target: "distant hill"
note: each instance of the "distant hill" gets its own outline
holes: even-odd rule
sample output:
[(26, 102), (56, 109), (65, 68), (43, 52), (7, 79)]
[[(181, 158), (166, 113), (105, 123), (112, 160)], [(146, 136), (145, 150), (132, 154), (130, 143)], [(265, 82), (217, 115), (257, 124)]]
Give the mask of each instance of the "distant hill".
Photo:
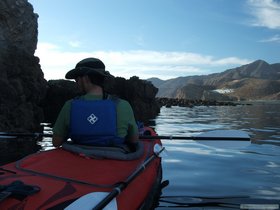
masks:
[(150, 78), (147, 80), (153, 83), (152, 84), (156, 87), (157, 87), (164, 83), (165, 81), (166, 80), (162, 80), (158, 78), (154, 77)]
[(153, 83), (153, 85), (159, 89), (157, 97), (180, 98), (189, 99), (216, 100), (262, 100), (260, 99), (269, 100), (280, 100), (280, 63), (270, 64), (262, 60), (257, 60), (257, 61), (236, 68), (225, 70), (224, 72), (199, 76), (190, 76), (182, 77), (166, 80), (161, 80), (157, 78), (151, 78), (147, 80)]

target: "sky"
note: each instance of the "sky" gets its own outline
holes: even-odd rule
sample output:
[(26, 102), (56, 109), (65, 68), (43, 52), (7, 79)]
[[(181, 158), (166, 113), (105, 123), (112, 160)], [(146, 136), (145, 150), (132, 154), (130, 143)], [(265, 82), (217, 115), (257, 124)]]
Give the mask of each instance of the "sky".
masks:
[(165, 80), (182, 76), (203, 75), (220, 72), (247, 64), (259, 59), (264, 60), (271, 64), (280, 62), (280, 0), (28, 0), (33, 6), (34, 12), (38, 14), (38, 42), (35, 54), (40, 58), (40, 64), (46, 79), (64, 79), (66, 73), (75, 67), (76, 63), (87, 57), (95, 57), (101, 59), (110, 73), (115, 76), (128, 79), (134, 75), (142, 79), (155, 77)]

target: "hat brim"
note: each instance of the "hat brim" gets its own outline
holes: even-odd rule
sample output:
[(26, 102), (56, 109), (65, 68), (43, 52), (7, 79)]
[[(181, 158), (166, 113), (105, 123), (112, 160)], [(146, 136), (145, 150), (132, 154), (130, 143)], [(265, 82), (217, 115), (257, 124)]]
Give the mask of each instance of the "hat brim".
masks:
[(105, 77), (106, 76), (106, 72), (105, 74), (104, 69), (97, 69), (85, 67), (80, 67), (73, 69), (67, 72), (65, 76), (66, 79), (75, 79), (80, 76), (89, 75), (94, 75), (92, 74), (100, 75)]

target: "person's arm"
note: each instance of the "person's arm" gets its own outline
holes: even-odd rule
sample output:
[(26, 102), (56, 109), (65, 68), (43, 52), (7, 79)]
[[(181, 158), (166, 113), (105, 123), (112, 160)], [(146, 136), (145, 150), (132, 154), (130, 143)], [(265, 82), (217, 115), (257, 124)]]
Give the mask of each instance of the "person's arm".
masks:
[(136, 143), (139, 139), (139, 137), (138, 128), (136, 123), (132, 123), (134, 124), (129, 124), (128, 129), (128, 135), (126, 137), (126, 142), (130, 144)]
[(127, 108), (127, 113), (128, 111), (127, 116), (129, 117), (128, 120), (128, 129), (126, 138), (126, 142), (130, 144), (132, 144), (136, 143), (139, 139), (139, 135), (138, 128), (134, 115), (134, 113), (131, 106), (129, 105), (128, 104), (129, 108)]
[(52, 143), (54, 147), (58, 147), (62, 145), (62, 143), (66, 141), (68, 136), (69, 125), (70, 119), (70, 112), (71, 104), (69, 101), (65, 103), (61, 110), (53, 127), (53, 134)]
[(57, 147), (61, 146), (64, 141), (65, 141), (64, 137), (59, 136), (57, 135), (53, 135), (52, 142), (53, 146), (57, 148)]

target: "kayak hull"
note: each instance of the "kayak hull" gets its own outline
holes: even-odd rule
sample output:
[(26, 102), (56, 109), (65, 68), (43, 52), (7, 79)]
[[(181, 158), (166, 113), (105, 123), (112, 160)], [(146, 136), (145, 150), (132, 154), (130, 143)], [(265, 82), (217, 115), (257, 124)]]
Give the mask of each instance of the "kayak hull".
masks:
[[(114, 187), (118, 184), (125, 181), (143, 162), (153, 154), (153, 147), (156, 143), (161, 144), (159, 140), (142, 140), (144, 147), (143, 155), (139, 158), (134, 160), (95, 159), (67, 151), (61, 148), (37, 153), (26, 157), (14, 163), (2, 166), (0, 176), (0, 186), (6, 186), (16, 181), (20, 181), (27, 185), (39, 187), (40, 191), (20, 199), (16, 196), (11, 195), (0, 202), (0, 209), (63, 209), (82, 196), (94, 192), (111, 192)], [(147, 166), (116, 198), (118, 209), (126, 210), (141, 209), (150, 209), (152, 205), (150, 192), (153, 192), (153, 196), (159, 193), (161, 180), (161, 159), (158, 157)]]

